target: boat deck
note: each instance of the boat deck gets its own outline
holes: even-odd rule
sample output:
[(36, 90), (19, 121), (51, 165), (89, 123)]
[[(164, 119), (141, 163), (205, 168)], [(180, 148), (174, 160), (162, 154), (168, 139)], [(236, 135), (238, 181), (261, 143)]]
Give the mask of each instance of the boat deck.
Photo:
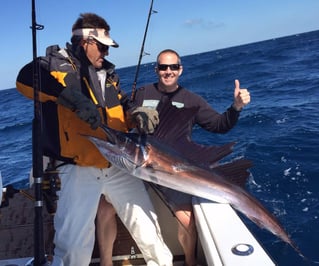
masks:
[[(275, 264), (271, 258), (254, 237), (233, 209), (227, 204), (220, 204), (196, 198), (194, 198), (193, 204), (199, 239), (197, 247), (197, 257), (199, 265), (220, 265), (234, 266), (241, 265), (250, 266), (261, 265), (274, 266)], [(33, 201), (28, 198), (24, 194), (18, 193), (9, 201), (9, 206), (0, 209), (0, 237), (1, 241), (0, 250), (0, 266), (27, 266), (33, 256), (34, 252), (33, 236), (34, 230), (34, 210)], [(149, 192), (157, 212), (162, 231), (163, 237), (174, 256), (174, 266), (179, 266), (184, 264), (184, 258), (182, 249), (177, 240), (177, 222), (173, 215), (163, 203), (151, 188)], [(136, 244), (128, 232), (118, 218), (118, 233), (117, 238), (114, 244), (113, 257), (114, 266), (135, 265), (146, 265), (142, 255)], [(53, 216), (47, 213), (46, 208), (43, 209), (43, 216), (45, 251), (49, 258), (53, 253)], [(99, 254), (96, 242), (95, 245), (90, 266), (99, 266)], [(25, 191), (32, 196), (34, 191), (32, 189)]]
[[(34, 254), (34, 204), (32, 198), (34, 193), (33, 189), (29, 189), (22, 193), (15, 194), (13, 198), (9, 200), (9, 205), (0, 209), (0, 237), (1, 241), (0, 250), (0, 266), (20, 266), (24, 266), (31, 261)], [(118, 225), (118, 234), (114, 246), (113, 256), (114, 266), (125, 265), (146, 265), (141, 253), (136, 244), (128, 232), (119, 219), (117, 219)], [(175, 265), (183, 265), (183, 259), (182, 250), (176, 239), (177, 223), (174, 217), (160, 201), (154, 202), (155, 208), (164, 208), (159, 216), (160, 223), (167, 225), (163, 228), (163, 236), (174, 255)], [(45, 250), (46, 254), (50, 257), (53, 253), (53, 238), (54, 234), (53, 223), (53, 216), (48, 213), (45, 207), (43, 209), (43, 219)], [(99, 254), (96, 242), (95, 244), (91, 266), (95, 265), (99, 265)], [(155, 197), (155, 193), (149, 192)]]

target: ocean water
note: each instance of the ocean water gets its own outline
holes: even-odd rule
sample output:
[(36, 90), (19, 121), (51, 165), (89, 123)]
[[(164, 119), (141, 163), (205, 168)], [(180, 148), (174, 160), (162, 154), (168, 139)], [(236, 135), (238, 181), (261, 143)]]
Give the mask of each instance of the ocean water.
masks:
[[(271, 211), (275, 214), (304, 254), (311, 259), (319, 261), (319, 166), (318, 162), (319, 124), (319, 31), (315, 31), (276, 39), (182, 57), (184, 71), (179, 82), (187, 88), (203, 96), (217, 111), (222, 112), (232, 104), (234, 80), (239, 79), (243, 88), (248, 88), (251, 94), (251, 102), (244, 110), (236, 127), (230, 132), (224, 135), (212, 134), (195, 127), (193, 139), (204, 144), (220, 144), (232, 141), (237, 141), (234, 152), (228, 159), (243, 156), (252, 160), (254, 165), (251, 169), (251, 175), (246, 189), (257, 198)], [(4, 185), (13, 184), (17, 189), (28, 186), (30, 169), (32, 165), (31, 123), (33, 116), (33, 102), (24, 98), (13, 88), (0, 91), (0, 141), (1, 145), (0, 164)], [(289, 246), (267, 231), (262, 229), (243, 217), (246, 224), (278, 265), (309, 265)], [(150, 63), (141, 65), (138, 82), (138, 86), (155, 80), (154, 65)], [(135, 73), (135, 67), (118, 69), (124, 90), (130, 93)]]

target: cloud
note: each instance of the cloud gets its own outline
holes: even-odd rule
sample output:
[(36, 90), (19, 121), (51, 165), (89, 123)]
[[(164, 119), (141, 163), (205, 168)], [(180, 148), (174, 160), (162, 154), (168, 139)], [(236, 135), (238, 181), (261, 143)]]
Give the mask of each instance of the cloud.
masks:
[(194, 28), (196, 27), (201, 28), (206, 30), (210, 30), (223, 27), (225, 26), (224, 23), (220, 22), (217, 23), (212, 21), (206, 20), (199, 18), (201, 19), (189, 19), (185, 21), (184, 20), (183, 26), (187, 27), (188, 28)]

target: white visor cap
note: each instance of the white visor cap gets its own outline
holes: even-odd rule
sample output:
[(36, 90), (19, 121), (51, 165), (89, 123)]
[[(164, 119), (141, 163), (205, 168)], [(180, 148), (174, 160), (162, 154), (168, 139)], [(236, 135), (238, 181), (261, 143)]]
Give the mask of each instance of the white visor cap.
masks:
[(83, 28), (81, 29), (77, 29), (72, 32), (72, 35), (75, 36), (81, 36), (85, 39), (91, 37), (98, 41), (99, 42), (105, 45), (115, 47), (115, 48), (119, 47), (118, 43), (117, 43), (112, 39), (110, 37), (108, 33), (109, 32), (102, 28)]

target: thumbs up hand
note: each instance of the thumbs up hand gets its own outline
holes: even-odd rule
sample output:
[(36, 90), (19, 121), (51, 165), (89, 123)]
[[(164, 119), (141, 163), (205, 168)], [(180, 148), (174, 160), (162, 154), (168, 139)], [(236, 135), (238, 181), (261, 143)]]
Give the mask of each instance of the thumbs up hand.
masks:
[(247, 105), (250, 101), (250, 94), (248, 90), (246, 89), (241, 89), (240, 86), (239, 80), (236, 79), (235, 81), (234, 98), (233, 108), (238, 111), (241, 111), (243, 107)]

